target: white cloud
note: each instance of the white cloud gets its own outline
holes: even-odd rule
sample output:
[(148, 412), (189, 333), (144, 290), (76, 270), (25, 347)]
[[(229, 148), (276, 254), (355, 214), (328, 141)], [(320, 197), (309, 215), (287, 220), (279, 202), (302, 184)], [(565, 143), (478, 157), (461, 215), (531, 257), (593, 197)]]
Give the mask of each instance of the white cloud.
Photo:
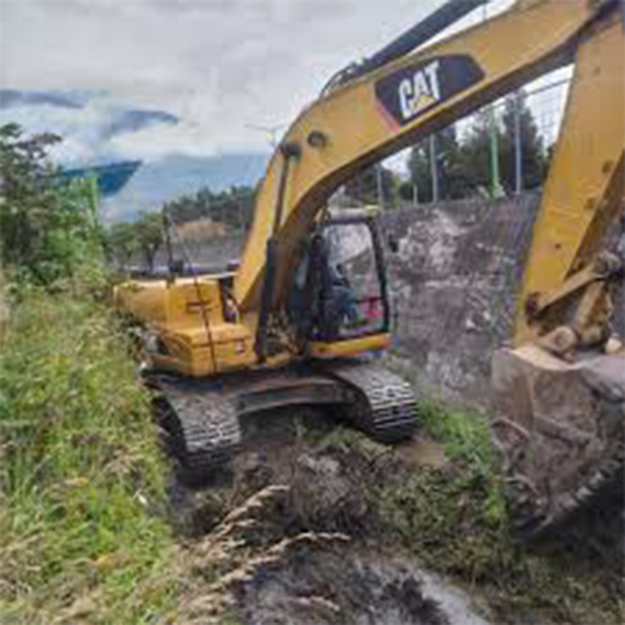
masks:
[[(120, 106), (151, 108), (168, 111), (182, 119), (178, 126), (154, 126), (130, 135), (120, 136), (100, 147), (117, 156), (157, 158), (168, 153), (211, 154), (221, 151), (267, 150), (268, 135), (247, 128), (249, 124), (265, 125), (288, 124), (305, 104), (315, 98), (323, 84), (338, 69), (378, 49), (441, 4), (441, 0), (233, 0), (0, 0), (0, 86), (9, 89), (103, 89), (111, 96), (92, 103), (83, 111), (28, 110), (19, 114), (32, 125), (50, 123), (70, 137), (61, 149), (77, 160), (97, 152), (97, 128)], [(499, 5), (509, 4), (511, 0), (496, 0)]]
[[(427, 0), (418, 4), (403, 0), (176, 0), (0, 0), (0, 86), (21, 89), (103, 89), (129, 106), (149, 107), (172, 112), (183, 120), (179, 127), (143, 130), (135, 140), (153, 155), (171, 148), (189, 152), (267, 148), (267, 136), (246, 128), (248, 123), (265, 124), (288, 123), (302, 106), (314, 98), (330, 74), (345, 64), (377, 48), (430, 11), (440, 0)], [(120, 150), (139, 150), (126, 136), (115, 143)], [(91, 106), (86, 114), (77, 114), (76, 126), (99, 112)], [(57, 113), (50, 118), (59, 122)]]

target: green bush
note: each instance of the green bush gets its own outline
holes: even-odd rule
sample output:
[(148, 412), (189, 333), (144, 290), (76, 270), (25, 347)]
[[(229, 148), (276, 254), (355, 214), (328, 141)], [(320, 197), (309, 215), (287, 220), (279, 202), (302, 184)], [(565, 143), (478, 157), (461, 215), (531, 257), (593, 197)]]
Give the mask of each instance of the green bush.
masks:
[(0, 364), (0, 623), (49, 623), (65, 615), (68, 622), (125, 623), (158, 622), (175, 602), (175, 546), (163, 514), (165, 503), (163, 477), (166, 473), (151, 418), (148, 399), (136, 379), (127, 341), (106, 309), (83, 295), (68, 291), (56, 296), (32, 288), (13, 312), (12, 321), (2, 338)]
[(3, 267), (15, 275), (41, 285), (49, 285), (58, 279), (72, 275), (76, 270), (102, 261), (101, 232), (95, 212), (94, 196), (87, 180), (77, 180), (70, 183), (60, 181), (48, 158), (48, 149), (61, 140), (57, 135), (43, 134), (25, 137), (21, 128), (15, 124), (0, 125), (0, 258)]

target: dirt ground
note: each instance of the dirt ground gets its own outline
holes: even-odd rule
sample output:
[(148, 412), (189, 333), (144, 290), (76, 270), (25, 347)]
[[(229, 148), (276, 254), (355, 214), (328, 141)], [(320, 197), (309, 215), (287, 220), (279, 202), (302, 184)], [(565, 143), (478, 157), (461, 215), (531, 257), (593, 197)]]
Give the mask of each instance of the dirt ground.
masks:
[[(201, 490), (185, 487), (178, 479), (171, 482), (171, 519), (185, 546), (184, 607), (177, 621), (184, 624), (261, 625), (468, 625), (574, 623), (578, 625), (612, 625), (614, 606), (596, 612), (598, 620), (588, 621), (595, 612), (553, 610), (523, 596), (523, 587), (515, 585), (520, 597), (511, 598), (493, 591), (492, 581), (468, 580), (466, 575), (446, 576), (446, 569), (418, 556), (423, 544), (430, 544), (435, 555), (446, 535), (430, 522), (414, 535), (415, 549), (388, 516), (382, 484), (401, 486), (409, 474), (445, 475), (452, 468), (442, 446), (422, 436), (395, 449), (381, 446), (352, 431), (335, 427), (323, 414), (308, 411), (269, 415), (247, 425), (246, 440), (253, 441), (235, 460), (231, 468), (215, 477), (214, 482)], [(552, 582), (546, 577), (532, 581), (547, 584)], [(468, 527), (466, 541), (473, 540)]]

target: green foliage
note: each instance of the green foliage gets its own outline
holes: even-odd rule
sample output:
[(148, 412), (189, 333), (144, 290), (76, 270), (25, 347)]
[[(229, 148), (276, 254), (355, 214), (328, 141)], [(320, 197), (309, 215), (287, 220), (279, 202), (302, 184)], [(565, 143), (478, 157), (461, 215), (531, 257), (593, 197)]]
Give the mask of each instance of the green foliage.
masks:
[(547, 173), (549, 158), (530, 109), (527, 105), (522, 91), (517, 104), (516, 98), (512, 96), (506, 99), (504, 106), (503, 119), (503, 130), (500, 140), (500, 163), (502, 183), (506, 191), (510, 194), (514, 189), (515, 178), (514, 167), (514, 146), (516, 107), (519, 106), (521, 143), (522, 147), (521, 156), (524, 189), (533, 189), (541, 186)]
[(408, 548), (429, 568), (443, 574), (456, 576), (472, 586), (478, 585), (502, 622), (534, 622), (538, 613), (542, 622), (612, 624), (621, 620), (623, 605), (618, 601), (622, 588), (614, 574), (601, 563), (593, 567), (588, 554), (581, 555), (581, 545), (572, 551), (565, 545), (547, 552), (515, 541), (508, 531), (509, 525), (504, 503), (501, 478), (491, 458), (487, 421), (484, 415), (454, 409), (436, 402), (424, 402), (420, 407), (423, 429), (433, 440), (444, 444), (449, 463), (441, 468), (421, 467), (417, 470), (399, 471), (395, 479), (380, 485), (376, 495), (384, 518)]
[(135, 222), (121, 222), (111, 225), (105, 232), (105, 245), (109, 259), (115, 261), (124, 270), (132, 260), (141, 260), (149, 271), (153, 271), (156, 254), (164, 243), (165, 231), (161, 214), (156, 212), (143, 212)]
[(473, 472), (482, 477), (488, 476), (491, 470), (491, 454), (488, 419), (485, 415), (474, 411), (458, 410), (430, 400), (419, 403), (419, 413), (422, 425), (435, 440), (444, 443), (446, 453), (449, 457), (467, 464)]
[(215, 192), (205, 187), (194, 194), (186, 195), (164, 205), (164, 209), (176, 224), (180, 224), (203, 219), (210, 219), (215, 222), (222, 223), (229, 227), (241, 230), (249, 228), (253, 217), (255, 198), (255, 192), (252, 188), (245, 186), (233, 186), (227, 190), (220, 192)]
[[(464, 197), (469, 193), (469, 186), (464, 173), (461, 147), (454, 127), (450, 126), (435, 135), (440, 198), (449, 199), (456, 199)], [(411, 181), (403, 185), (399, 192), (404, 200), (414, 201), (414, 186), (416, 185), (418, 203), (432, 202), (433, 192), (429, 140), (416, 144), (411, 152), (409, 160), (409, 168), (411, 175)]]
[(66, 622), (115, 623), (161, 622), (175, 603), (175, 547), (162, 514), (165, 503), (163, 479), (165, 468), (152, 423), (148, 397), (137, 383), (127, 340), (106, 308), (71, 290), (54, 295), (32, 288), (13, 312), (11, 324), (2, 337), (0, 369), (0, 621), (4, 623), (45, 624), (65, 618)]
[(366, 205), (378, 205), (380, 202), (380, 191), (382, 196), (382, 201), (385, 207), (393, 207), (397, 205), (398, 197), (398, 188), (393, 173), (379, 164), (365, 169), (351, 179), (345, 186), (345, 191), (348, 196)]
[(139, 220), (135, 223), (136, 243), (149, 270), (153, 270), (155, 256), (164, 241), (164, 227), (161, 215), (158, 213), (142, 213)]
[[(491, 175), (490, 148), (492, 125), (490, 110), (485, 109), (476, 115), (468, 132), (459, 138), (454, 127), (449, 127), (435, 135), (440, 194), (441, 199), (458, 199), (470, 196), (490, 188)], [(522, 95), (518, 99), (522, 153), (523, 189), (532, 189), (541, 185), (547, 172), (547, 156), (531, 112)], [(505, 99), (501, 123), (497, 124), (495, 130), (497, 134), (501, 182), (506, 192), (511, 194), (515, 189), (515, 127), (517, 100), (515, 95)], [(400, 188), (402, 199), (413, 200), (414, 184), (418, 191), (418, 202), (430, 202), (432, 198), (432, 182), (429, 144), (429, 139), (416, 145), (412, 150), (409, 162), (411, 181)]]
[(24, 276), (41, 284), (49, 285), (58, 278), (69, 276), (78, 268), (100, 260), (100, 231), (91, 201), (90, 192), (85, 181), (61, 184), (53, 178), (54, 170), (48, 160), (47, 154), (50, 147), (60, 141), (59, 136), (44, 134), (25, 137), (17, 124), (7, 124), (0, 127), (0, 256), (3, 266), (16, 269)]
[(138, 251), (138, 224), (134, 222), (119, 222), (111, 225), (107, 230), (105, 236), (107, 256), (112, 260), (115, 260), (122, 268), (126, 268), (131, 261), (133, 257)]

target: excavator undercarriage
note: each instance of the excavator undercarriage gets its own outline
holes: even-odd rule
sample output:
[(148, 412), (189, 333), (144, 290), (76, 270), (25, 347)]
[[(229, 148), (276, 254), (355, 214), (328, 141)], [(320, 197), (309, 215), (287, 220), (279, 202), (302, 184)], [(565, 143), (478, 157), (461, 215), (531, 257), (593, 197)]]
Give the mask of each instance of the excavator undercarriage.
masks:
[(163, 374), (147, 374), (146, 382), (154, 391), (157, 412), (168, 436), (168, 442), (181, 466), (183, 478), (191, 482), (202, 482), (218, 468), (225, 466), (240, 447), (246, 445), (244, 419), (261, 419), (265, 411), (302, 406), (325, 406), (344, 421), (368, 434), (374, 440), (387, 444), (399, 442), (412, 434), (417, 424), (417, 405), (412, 388), (404, 380), (369, 360), (349, 359), (320, 365), (303, 365), (276, 371), (234, 374), (205, 380), (192, 379)]

